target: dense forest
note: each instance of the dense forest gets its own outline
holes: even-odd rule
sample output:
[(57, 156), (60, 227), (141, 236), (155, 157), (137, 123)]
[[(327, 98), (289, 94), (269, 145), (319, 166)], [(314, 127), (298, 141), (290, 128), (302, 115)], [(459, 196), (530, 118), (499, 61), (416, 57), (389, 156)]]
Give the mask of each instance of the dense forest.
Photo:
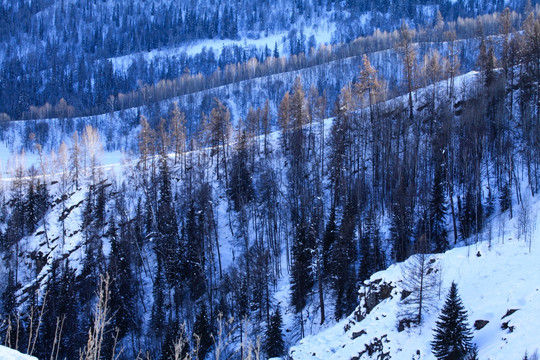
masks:
[[(266, 2), (236, 2), (229, 4), (204, 1), (195, 1), (189, 4), (166, 1), (135, 2), (131, 1), (51, 0), (22, 0), (14, 2), (4, 1), (0, 6), (0, 112), (14, 119), (27, 119), (96, 114), (124, 107), (122, 95), (163, 81), (178, 82), (185, 76), (208, 75), (227, 71), (227, 65), (236, 65), (254, 59), (259, 63), (285, 55), (300, 55), (313, 58), (311, 51), (321, 44), (314, 35), (306, 36), (306, 31), (324, 31), (325, 23), (332, 35), (331, 45), (348, 44), (359, 36), (372, 34), (375, 28), (385, 31), (397, 30), (400, 24), (387, 19), (407, 19), (414, 24), (431, 26), (438, 21), (437, 12), (449, 22), (494, 11), (502, 11), (503, 2), (419, 1), (382, 1), (375, 4), (369, 1), (283, 1), (279, 4)], [(203, 40), (215, 40), (215, 44), (195, 54), (183, 52), (172, 53), (159, 58), (142, 56), (147, 52), (158, 49), (170, 49)], [(280, 33), (282, 37), (265, 45), (245, 45), (240, 42), (222, 46), (218, 42), (224, 39), (254, 39)], [(511, 4), (519, 13), (526, 7), (526, 3), (521, 0)], [(61, 99), (69, 105), (67, 109), (61, 104)], [(58, 103), (62, 109), (52, 111)], [(118, 64), (127, 61), (125, 68)], [(229, 71), (236, 72), (233, 66)]]
[[(0, 249), (6, 282), (1, 287), (0, 335), (4, 344), (44, 359), (123, 359), (244, 358), (285, 355), (287, 341), (296, 341), (309, 334), (313, 325), (338, 321), (351, 313), (357, 305), (357, 289), (370, 275), (414, 254), (440, 253), (467, 241), (477, 241), (489, 219), (496, 213), (524, 211), (522, 183), (533, 196), (540, 190), (540, 16), (529, 4), (472, 19), (456, 18), (462, 15), (477, 15), (478, 9), (465, 2), (443, 3), (434, 23), (412, 28), (405, 20), (392, 29), (335, 46), (325, 45), (309, 52), (303, 43), (285, 59), (271, 49), (253, 57), (239, 51), (229, 60), (196, 57), (177, 62), (169, 75), (150, 66), (119, 75), (102, 59), (203, 38), (234, 38), (254, 30), (274, 32), (294, 26), (292, 15), (314, 20), (329, 10), (337, 25), (359, 11), (381, 11), (388, 8), (417, 20), (417, 3), (380, 4), (380, 9), (368, 7), (368, 2), (296, 2), (280, 10), (268, 3), (173, 8), (165, 1), (140, 3), (96, 1), (21, 1), (15, 4), (3, 2), (0, 13), (2, 27), (0, 35), (6, 48), (1, 85), (2, 132), (19, 123), (8, 121), (35, 112), (29, 119), (56, 117), (66, 138), (56, 149), (44, 149), (36, 126), (47, 122), (27, 121), (29, 132), (18, 134), (37, 161), (28, 168), (19, 160), (0, 185)], [(308, 83), (298, 75), (278, 99), (264, 99), (242, 111), (244, 118), (233, 118), (228, 99), (214, 98), (194, 117), (173, 101), (165, 113), (152, 111), (152, 103), (229, 83), (300, 69), (354, 56), (360, 64), (356, 75), (331, 96), (322, 83)], [(65, 120), (89, 109), (109, 120), (124, 107), (138, 106), (136, 153), (126, 153), (120, 166), (104, 166), (105, 137), (99, 124), (81, 129), (64, 128)], [(400, 77), (386, 80), (367, 55), (389, 49), (399, 61)], [(476, 58), (463, 60), (458, 41), (474, 37)], [(25, 42), (28, 53), (19, 59), (8, 49)], [(132, 106), (118, 104), (119, 92), (131, 92)], [(472, 62), (477, 71), (462, 75), (461, 63)], [(268, 21), (274, 11), (289, 13), (282, 21)], [(199, 75), (178, 73), (185, 66), (200, 70)], [(133, 84), (136, 78), (150, 84), (137, 91)], [(285, 312), (295, 319), (284, 328), (282, 316)], [(99, 20), (106, 28), (95, 27), (95, 15), (112, 17)], [(491, 4), (483, 9), (500, 10), (503, 4)], [(42, 102), (59, 103), (43, 111)], [(286, 282), (287, 296), (277, 296)], [(433, 46), (420, 52), (423, 42)], [(45, 16), (66, 21), (44, 21)], [(150, 7), (152, 16), (141, 20)], [(79, 56), (63, 52), (72, 48)], [(46, 41), (45, 53), (38, 49)]]

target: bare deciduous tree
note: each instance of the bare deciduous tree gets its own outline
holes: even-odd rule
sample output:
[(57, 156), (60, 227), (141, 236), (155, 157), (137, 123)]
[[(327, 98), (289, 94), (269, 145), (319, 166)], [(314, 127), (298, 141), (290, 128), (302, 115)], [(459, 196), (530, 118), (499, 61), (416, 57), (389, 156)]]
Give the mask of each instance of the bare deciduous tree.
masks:
[(434, 258), (430, 258), (425, 252), (427, 248), (427, 242), (424, 234), (417, 242), (417, 248), (419, 252), (411, 257), (403, 266), (402, 275), (403, 289), (401, 307), (401, 318), (410, 320), (419, 325), (422, 321), (424, 313), (428, 312), (433, 309), (438, 292), (438, 286), (440, 277), (438, 275), (439, 269)]
[(177, 163), (178, 159), (185, 149), (186, 135), (186, 126), (185, 128), (186, 120), (185, 115), (178, 107), (178, 103), (174, 102), (171, 107), (169, 111), (169, 130), (171, 137), (175, 155), (174, 160), (175, 164)]
[(414, 73), (416, 66), (416, 61), (417, 53), (415, 45), (413, 42), (414, 31), (410, 30), (407, 24), (403, 22), (400, 28), (399, 33), (400, 39), (397, 45), (397, 49), (401, 57), (403, 63), (403, 67), (407, 88), (408, 95), (409, 115), (410, 120), (413, 121), (413, 101), (412, 92), (414, 88)]
[(103, 151), (103, 147), (98, 130), (94, 128), (90, 125), (87, 125), (82, 135), (82, 144), (85, 151), (84, 161), (85, 165), (85, 171), (87, 166), (86, 162), (88, 157), (89, 166), (90, 168), (91, 180), (92, 184), (96, 184), (97, 179), (96, 177), (99, 172), (98, 166), (98, 162), (100, 158)]

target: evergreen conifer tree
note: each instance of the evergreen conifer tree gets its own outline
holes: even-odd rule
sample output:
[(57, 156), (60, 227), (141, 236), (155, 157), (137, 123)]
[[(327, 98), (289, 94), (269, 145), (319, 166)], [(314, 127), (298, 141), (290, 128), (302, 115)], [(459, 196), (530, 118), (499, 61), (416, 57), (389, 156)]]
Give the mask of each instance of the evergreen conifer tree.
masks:
[(27, 199), (24, 205), (25, 209), (25, 213), (26, 229), (30, 233), (34, 231), (37, 226), (39, 220), (36, 211), (37, 194), (36, 193), (33, 180), (29, 182)]
[(354, 265), (354, 261), (356, 257), (356, 251), (354, 243), (355, 231), (356, 205), (351, 201), (349, 201), (344, 212), (340, 228), (340, 232), (336, 242), (332, 246), (330, 252), (330, 268), (331, 282), (335, 297), (335, 314), (337, 320), (354, 309), (355, 297), (356, 275)]
[(249, 159), (249, 151), (245, 132), (242, 132), (238, 145), (231, 161), (231, 165), (229, 187), (227, 191), (232, 201), (236, 211), (241, 211), (245, 205), (252, 201), (254, 197), (254, 193), (252, 181), (252, 175), (248, 167)]
[(201, 221), (197, 214), (196, 204), (192, 201), (189, 206), (183, 228), (181, 234), (181, 240), (182, 248), (185, 253), (185, 260), (181, 268), (181, 278), (188, 283), (190, 294), (192, 300), (198, 300), (204, 293), (206, 289), (205, 258), (205, 254), (203, 245), (205, 240), (202, 237)]
[(384, 269), (384, 256), (380, 244), (380, 235), (377, 223), (375, 218), (375, 214), (373, 210), (370, 210), (366, 220), (366, 224), (361, 241), (360, 248), (361, 263), (358, 272), (358, 280), (362, 282), (370, 277), (375, 272)]
[(467, 238), (475, 233), (479, 232), (482, 226), (483, 212), (483, 208), (481, 203), (478, 199), (479, 195), (475, 193), (475, 190), (468, 186), (465, 196), (463, 204), (460, 215), (460, 231), (463, 237), (463, 238)]
[(131, 258), (128, 247), (129, 241), (126, 239), (118, 239), (117, 230), (114, 218), (111, 217), (108, 230), (106, 234), (109, 238), (111, 245), (111, 251), (109, 259), (109, 267), (108, 272), (113, 280), (110, 286), (110, 306), (114, 315), (113, 318), (113, 324), (119, 331), (120, 337), (123, 337), (129, 331), (137, 326), (138, 321), (135, 300), (135, 290), (134, 286), (136, 282), (132, 274), (130, 260)]
[(42, 324), (39, 331), (35, 356), (41, 359), (49, 358), (51, 353), (51, 347), (55, 340), (55, 334), (58, 331), (57, 326), (62, 322), (62, 335), (60, 339), (56, 339), (59, 343), (57, 344), (58, 358), (65, 359), (79, 358), (79, 351), (87, 337), (87, 329), (80, 325), (81, 320), (80, 316), (81, 310), (74, 298), (65, 294), (76, 294), (76, 279), (75, 270), (71, 268), (67, 259), (63, 263), (55, 262), (51, 263), (51, 275), (46, 284), (46, 297), (42, 299), (43, 313)]
[(94, 207), (93, 206), (93, 186), (89, 186), (89, 190), (84, 201), (84, 205), (83, 214), (82, 224), (83, 228), (85, 228), (89, 226), (92, 222), (93, 218)]
[(360, 248), (360, 252), (361, 260), (358, 272), (358, 280), (362, 282), (367, 279), (373, 272), (371, 253), (370, 238), (368, 234), (366, 234), (361, 238)]
[(326, 225), (325, 233), (323, 237), (323, 250), (322, 248), (323, 256), (323, 269), (325, 273), (328, 273), (329, 269), (330, 249), (332, 245), (336, 240), (337, 236), (337, 230), (335, 208), (332, 206), (329, 219)]
[(153, 293), (154, 301), (152, 305), (152, 308), (150, 324), (150, 328), (154, 335), (159, 338), (163, 336), (165, 327), (164, 320), (166, 315), (164, 294), (165, 280), (163, 277), (163, 272), (161, 262), (158, 258), (154, 282), (153, 285)]
[(212, 330), (211, 325), (208, 319), (206, 306), (203, 302), (200, 311), (196, 318), (193, 329), (194, 342), (197, 343), (198, 341), (198, 359), (204, 359), (210, 348), (213, 344), (212, 335)]
[(443, 184), (443, 173), (442, 164), (438, 164), (435, 169), (434, 178), (431, 193), (429, 207), (430, 237), (430, 242), (432, 247), (435, 252), (440, 253), (446, 251), (448, 248), (447, 232), (445, 222), (445, 217), (447, 213), (447, 209), (445, 202)]
[(101, 229), (105, 223), (105, 213), (106, 209), (107, 195), (105, 190), (106, 186), (105, 182), (104, 182), (97, 185), (97, 196), (95, 209), (94, 214), (97, 224)]
[(413, 231), (412, 226), (412, 218), (411, 214), (413, 213), (408, 186), (408, 175), (406, 173), (400, 180), (398, 187), (395, 191), (395, 198), (392, 204), (390, 213), (391, 219), (390, 234), (393, 244), (393, 248), (392, 250), (394, 261), (398, 262), (402, 262), (410, 255), (411, 237)]
[(305, 222), (301, 220), (296, 230), (296, 237), (292, 252), (291, 286), (291, 301), (297, 313), (303, 309), (306, 303), (307, 294), (313, 285), (312, 268), (311, 259), (312, 261), (312, 249), (309, 245), (309, 241), (308, 230)]
[(10, 269), (8, 274), (7, 281), (7, 285), (1, 297), (2, 299), (2, 318), (6, 319), (10, 316), (15, 315), (17, 307), (17, 301), (16, 294), (17, 286), (15, 282), (13, 271)]
[(471, 342), (472, 338), (472, 333), (467, 320), (467, 313), (458, 294), (457, 286), (453, 281), (449, 293), (434, 330), (434, 338), (431, 344), (433, 354), (440, 360), (465, 360), (470, 353), (472, 346)]
[(166, 157), (162, 156), (160, 160), (160, 195), (156, 214), (159, 237), (156, 246), (156, 255), (162, 259), (164, 267), (166, 279), (171, 287), (178, 283), (180, 271), (182, 255), (180, 247), (180, 241), (178, 233), (178, 227), (171, 186), (170, 177), (170, 172), (168, 166)]
[(44, 217), (45, 213), (49, 207), (49, 193), (47, 185), (44, 181), (42, 184), (41, 180), (38, 180), (36, 191), (36, 214), (38, 221)]
[(271, 318), (267, 328), (266, 335), (265, 350), (266, 354), (269, 358), (282, 356), (284, 352), (284, 342), (281, 328), (282, 326), (282, 318), (279, 305), (275, 311)]
[[(65, 358), (73, 358), (78, 356), (80, 349), (83, 345), (87, 335), (87, 328), (82, 329), (80, 325), (79, 315), (80, 311), (72, 297), (61, 296), (58, 309), (58, 314), (64, 314), (65, 318), (63, 330), (62, 343), (64, 347)], [(76, 293), (76, 270), (72, 268), (67, 260), (65, 260), (61, 270), (60, 289), (60, 294), (72, 294)]]

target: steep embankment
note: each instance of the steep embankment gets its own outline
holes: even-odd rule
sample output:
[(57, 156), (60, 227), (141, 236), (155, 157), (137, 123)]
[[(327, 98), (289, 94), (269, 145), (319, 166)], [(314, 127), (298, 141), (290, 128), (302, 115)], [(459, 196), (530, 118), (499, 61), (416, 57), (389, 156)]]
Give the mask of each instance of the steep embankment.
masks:
[(527, 352), (531, 356), (540, 346), (537, 330), (540, 322), (540, 273), (537, 266), (540, 262), (539, 233), (535, 231), (540, 204), (537, 200), (509, 220), (508, 213), (493, 219), (479, 242), (468, 246), (458, 247), (443, 254), (431, 255), (428, 263), (438, 274), (441, 282), (440, 295), (436, 297), (431, 311), (427, 314), (421, 326), (398, 331), (398, 325), (403, 306), (403, 271), (412, 260), (390, 266), (387, 270), (374, 274), (366, 285), (359, 290), (360, 305), (352, 315), (324, 332), (304, 339), (289, 351), (294, 360), (315, 359), (434, 359), (430, 345), (439, 311), (443, 305), (452, 280), (456, 282), (464, 305), (468, 312), (470, 325), (473, 329), (473, 342), (479, 346), (479, 359), (519, 359)]

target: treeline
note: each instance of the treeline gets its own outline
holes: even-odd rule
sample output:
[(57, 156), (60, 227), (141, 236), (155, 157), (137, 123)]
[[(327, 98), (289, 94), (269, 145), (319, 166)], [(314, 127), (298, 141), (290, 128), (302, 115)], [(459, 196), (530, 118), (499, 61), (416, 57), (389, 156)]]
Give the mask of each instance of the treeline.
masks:
[[(104, 358), (124, 347), (123, 358), (136, 358), (139, 351), (163, 359), (174, 359), (174, 345), (180, 337), (201, 360), (209, 353), (242, 357), (245, 341), (264, 333), (263, 344), (279, 344), (279, 307), (288, 306), (298, 316), (292, 339), (303, 337), (309, 330), (306, 323), (341, 319), (355, 309), (357, 285), (376, 271), (418, 252), (443, 252), (458, 243), (490, 235), (483, 227), (492, 215), (507, 210), (512, 217), (527, 211), (523, 184), (532, 197), (540, 190), (539, 134), (539, 59), (540, 17), (528, 13), (519, 33), (512, 30), (512, 14), (508, 9), (499, 16), (501, 51), (499, 55), (489, 38), (480, 34), (477, 75), (455, 79), (459, 69), (458, 54), (441, 55), (434, 51), (419, 60), (412, 31), (404, 24), (398, 32), (396, 50), (400, 55), (406, 91), (402, 98), (389, 100), (384, 81), (365, 56), (356, 81), (345, 86), (333, 106), (331, 130), (325, 131), (328, 98), (313, 85), (305, 89), (299, 77), (281, 100), (275, 120), (268, 105), (250, 109), (246, 118), (233, 127), (230, 109), (217, 98), (193, 137), (186, 136), (186, 117), (174, 103), (158, 126), (152, 127), (144, 116), (139, 116), (138, 158), (125, 166), (121, 177), (107, 177), (99, 165), (101, 147), (98, 133), (91, 127), (58, 150), (58, 162), (53, 172), (45, 164), (29, 175), (20, 167), (9, 189), (3, 190), (1, 241), (9, 282), (2, 294), (2, 316), (8, 320), (1, 333), (24, 344), (41, 327), (33, 354), (49, 358), (61, 318), (66, 326), (57, 349), (60, 357), (73, 358), (85, 343), (92, 318), (93, 292), (105, 272), (111, 277), (109, 322), (103, 344)], [(291, 286), (287, 305), (274, 298), (278, 279), (288, 275)], [(47, 309), (40, 325), (32, 317), (32, 306)], [(41, 244), (38, 249), (29, 248), (23, 237), (29, 234)], [(41, 179), (38, 174), (58, 173), (55, 185)], [(282, 132), (277, 138), (269, 133), (274, 120)]]

